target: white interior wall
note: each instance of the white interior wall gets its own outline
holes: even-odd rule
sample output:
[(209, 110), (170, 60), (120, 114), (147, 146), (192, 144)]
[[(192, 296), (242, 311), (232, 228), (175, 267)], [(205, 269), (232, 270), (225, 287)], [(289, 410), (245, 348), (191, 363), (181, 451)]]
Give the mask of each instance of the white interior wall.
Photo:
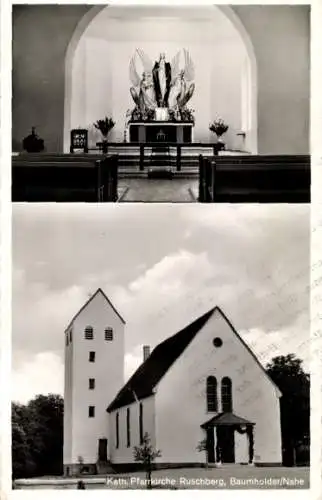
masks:
[[(242, 85), (246, 55), (246, 51), (239, 35), (231, 23), (218, 8), (213, 7), (205, 18), (196, 19), (189, 17), (139, 16), (127, 19), (124, 11), (118, 16), (113, 17), (113, 9), (109, 8), (103, 10), (92, 22), (86, 30), (77, 47), (73, 63), (72, 82), (72, 109), (71, 124), (72, 128), (80, 126), (90, 127), (94, 121), (107, 115), (112, 117), (117, 123), (110, 136), (110, 140), (123, 141), (126, 111), (134, 106), (130, 93), (129, 62), (136, 49), (141, 48), (153, 61), (164, 51), (169, 61), (182, 48), (188, 49), (195, 65), (195, 93), (188, 106), (195, 110), (196, 123), (193, 140), (207, 142), (213, 137), (209, 130), (209, 124), (214, 119), (220, 117), (227, 121), (230, 127), (226, 137), (229, 147), (238, 148), (242, 139), (236, 135), (245, 123), (242, 113), (246, 108), (242, 104)], [(97, 131), (90, 131), (90, 142), (94, 143), (101, 138)]]

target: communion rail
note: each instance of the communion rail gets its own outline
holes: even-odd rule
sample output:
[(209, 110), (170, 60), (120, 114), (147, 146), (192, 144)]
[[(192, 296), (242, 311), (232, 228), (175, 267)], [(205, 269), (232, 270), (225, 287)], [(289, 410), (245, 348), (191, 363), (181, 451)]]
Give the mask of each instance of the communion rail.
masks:
[(255, 202), (270, 203), (310, 203), (310, 155), (263, 155), (217, 156), (211, 159), (200, 155), (199, 160), (199, 201), (206, 203), (218, 202), (229, 203)]
[(40, 153), (38, 154), (23, 154), (12, 158), (12, 202), (22, 201), (39, 202), (117, 202), (118, 159), (117, 155), (81, 156), (74, 154), (52, 154)]
[(213, 156), (218, 154), (218, 145), (215, 143), (167, 143), (159, 142), (153, 143), (149, 142), (141, 143), (97, 143), (98, 149), (88, 149), (90, 154), (99, 151), (105, 154), (117, 154), (119, 157), (119, 168), (130, 171), (136, 170), (143, 172), (147, 169), (160, 166), (170, 168), (178, 172), (185, 170), (198, 170), (198, 166), (199, 156), (201, 153), (205, 156)]

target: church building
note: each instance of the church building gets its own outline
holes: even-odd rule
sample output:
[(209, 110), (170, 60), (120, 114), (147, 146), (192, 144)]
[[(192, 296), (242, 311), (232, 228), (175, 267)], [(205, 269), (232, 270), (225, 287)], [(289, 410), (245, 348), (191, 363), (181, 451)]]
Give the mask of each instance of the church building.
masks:
[[(149, 346), (143, 346), (143, 362), (128, 381), (124, 382), (124, 359), (125, 321), (101, 289), (98, 289), (73, 318), (65, 331), (64, 475), (78, 474), (80, 468), (92, 473), (135, 469), (133, 448), (142, 444), (144, 434), (148, 433), (153, 446), (162, 452), (155, 462), (156, 467), (186, 467), (208, 464), (280, 465), (282, 461), (279, 391), (254, 354), (239, 335), (222, 310), (216, 306), (155, 347), (151, 352)], [(197, 450), (203, 442), (205, 450)]]

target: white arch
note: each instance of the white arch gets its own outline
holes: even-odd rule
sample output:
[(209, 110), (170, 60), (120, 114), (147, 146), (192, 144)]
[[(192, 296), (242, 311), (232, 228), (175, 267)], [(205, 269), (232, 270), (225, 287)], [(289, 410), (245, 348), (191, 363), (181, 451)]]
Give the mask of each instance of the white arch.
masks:
[[(249, 80), (248, 84), (249, 100), (248, 106), (249, 120), (251, 124), (248, 137), (246, 137), (246, 148), (255, 155), (258, 151), (258, 139), (257, 135), (258, 129), (257, 88), (257, 63), (254, 48), (250, 37), (241, 20), (233, 10), (231, 6), (225, 5), (216, 5), (225, 15), (233, 25), (240, 35), (246, 49), (250, 64), (249, 69)], [(76, 28), (68, 45), (65, 58), (65, 84), (64, 107), (64, 152), (69, 152), (70, 133), (71, 125), (71, 113), (72, 75), (73, 59), (79, 40), (90, 23), (100, 12), (109, 5), (105, 4), (103, 5), (93, 6), (81, 19)]]

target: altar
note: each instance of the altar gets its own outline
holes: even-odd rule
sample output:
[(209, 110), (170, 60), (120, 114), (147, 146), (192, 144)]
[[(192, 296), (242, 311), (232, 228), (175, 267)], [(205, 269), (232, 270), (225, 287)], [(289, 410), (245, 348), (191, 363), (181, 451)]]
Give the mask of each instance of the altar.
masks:
[(136, 143), (153, 143), (157, 142), (178, 143), (189, 143), (193, 142), (193, 130), (194, 122), (181, 122), (159, 121), (152, 121), (150, 122), (129, 122), (129, 141)]

